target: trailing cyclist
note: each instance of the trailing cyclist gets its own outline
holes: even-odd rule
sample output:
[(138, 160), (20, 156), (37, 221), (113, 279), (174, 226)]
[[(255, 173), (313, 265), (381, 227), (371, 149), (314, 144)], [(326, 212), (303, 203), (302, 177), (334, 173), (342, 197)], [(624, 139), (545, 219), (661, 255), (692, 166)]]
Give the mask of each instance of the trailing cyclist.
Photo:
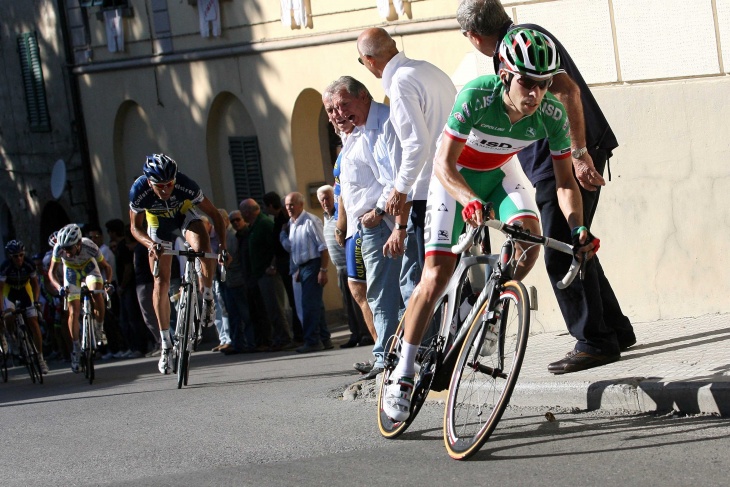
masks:
[(4, 328), (12, 331), (14, 327), (14, 321), (11, 312), (6, 315), (6, 311), (14, 311), (16, 302), (20, 302), (20, 306), (24, 311), (25, 321), (32, 334), (33, 341), (39, 353), (39, 361), (42, 374), (47, 374), (49, 370), (44, 358), (42, 348), (42, 337), (37, 316), (37, 302), (40, 296), (40, 288), (37, 273), (34, 265), (25, 260), (25, 245), (20, 241), (12, 240), (5, 245), (5, 251), (9, 258), (0, 265), (0, 315), (4, 316), (0, 323), (0, 335), (3, 350), (8, 350), (5, 335)]
[[(171, 367), (170, 352), (173, 346), (169, 330), (170, 310), (169, 291), (172, 257), (163, 253), (165, 249), (171, 249), (179, 231), (195, 252), (211, 252), (210, 238), (201, 220), (201, 209), (213, 222), (217, 235), (226, 235), (225, 224), (218, 210), (204, 194), (196, 182), (178, 171), (178, 164), (166, 154), (154, 154), (146, 157), (142, 174), (133, 184), (129, 192), (131, 231), (134, 237), (148, 249), (150, 268), (154, 270), (154, 263), (158, 261), (158, 274), (154, 279), (153, 303), (161, 333), (162, 347), (158, 368), (161, 373), (167, 374)], [(203, 288), (203, 303), (202, 318), (205, 326), (213, 325), (215, 317), (215, 308), (212, 284), (216, 263), (209, 259), (203, 259), (201, 269)], [(219, 246), (219, 256), (225, 253), (226, 245), (223, 239)]]
[[(386, 391), (383, 403), (385, 414), (397, 421), (408, 419), (415, 372), (415, 356), (433, 312), (436, 301), (441, 294), (455, 268), (456, 257), (449, 249), (455, 244), (465, 224), (478, 225), (490, 217), (481, 210), (486, 200), (493, 203), (496, 218), (508, 223), (520, 222), (523, 228), (536, 235), (541, 233), (535, 200), (520, 181), (520, 170), (513, 156), (537, 140), (547, 138), (552, 156), (560, 206), (576, 237), (582, 244), (589, 236), (582, 224), (582, 207), (579, 189), (573, 176), (568, 121), (564, 107), (548, 90), (553, 76), (560, 70), (560, 59), (552, 39), (538, 32), (526, 29), (517, 29), (508, 33), (502, 42), (499, 55), (503, 64), (498, 75), (480, 77), (466, 84), (458, 95), (446, 125), (434, 163), (434, 173), (429, 190), (425, 235), (426, 259), (421, 281), (411, 297), (404, 319), (404, 332), (400, 358)], [(518, 246), (516, 256), (519, 263), (515, 273), (515, 279), (523, 279), (533, 266), (538, 256), (539, 247), (526, 251)], [(580, 252), (588, 252), (593, 246), (585, 245)]]
[[(59, 297), (67, 299), (69, 304), (68, 319), (69, 332), (72, 338), (71, 369), (74, 373), (78, 373), (80, 369), (79, 361), (80, 357), (80, 336), (79, 319), (81, 306), (80, 297), (81, 285), (84, 281), (90, 290), (98, 290), (103, 288), (104, 284), (100, 268), (104, 269), (106, 276), (112, 277), (112, 268), (104, 258), (99, 249), (89, 238), (82, 238), (80, 229), (78, 225), (72, 223), (65, 226), (58, 231), (48, 274), (49, 280), (58, 291)], [(102, 294), (95, 294), (93, 299), (94, 305), (95, 336), (104, 343), (106, 339), (103, 329), (105, 310), (104, 298)], [(59, 282), (57, 268), (63, 265), (63, 283)]]

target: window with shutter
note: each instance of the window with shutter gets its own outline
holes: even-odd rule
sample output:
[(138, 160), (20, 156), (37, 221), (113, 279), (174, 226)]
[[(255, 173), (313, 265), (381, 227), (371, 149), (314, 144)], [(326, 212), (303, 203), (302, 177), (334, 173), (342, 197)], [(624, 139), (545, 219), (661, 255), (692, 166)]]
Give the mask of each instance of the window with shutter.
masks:
[(30, 129), (35, 132), (47, 132), (51, 130), (50, 123), (50, 118), (48, 110), (41, 62), (36, 33), (21, 34), (17, 39), (24, 88)]
[(247, 198), (253, 198), (262, 205), (265, 191), (260, 159), (260, 155), (257, 136), (251, 137), (229, 137), (229, 153), (231, 158), (237, 202)]

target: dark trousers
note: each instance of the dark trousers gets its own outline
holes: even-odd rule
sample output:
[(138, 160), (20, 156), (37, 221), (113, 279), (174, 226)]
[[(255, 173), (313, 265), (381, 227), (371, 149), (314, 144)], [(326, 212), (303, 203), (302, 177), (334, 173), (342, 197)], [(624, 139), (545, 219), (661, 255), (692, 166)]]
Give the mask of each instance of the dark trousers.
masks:
[[(571, 256), (545, 247), (545, 261), (548, 275), (560, 308), (570, 334), (577, 340), (575, 350), (595, 354), (619, 354), (619, 344), (635, 339), (634, 332), (629, 320), (622, 312), (616, 297), (597, 257), (588, 262), (585, 268), (583, 281), (577, 278), (565, 291), (557, 289), (556, 284), (566, 273), (572, 260)], [(541, 216), (543, 232), (545, 236), (566, 242), (571, 242), (571, 230), (559, 206), (556, 190), (556, 180), (553, 178), (536, 183), (536, 200)], [(600, 194), (600, 189), (594, 192), (581, 189), (584, 211), (584, 225), (590, 228)], [(607, 160), (607, 153), (602, 150), (590, 150), (597, 171), (602, 174)]]
[(256, 344), (253, 325), (248, 300), (248, 292), (244, 284), (239, 286), (222, 286), (224, 302), (228, 313), (231, 343), (234, 349), (240, 352), (245, 350), (254, 348)]
[(410, 217), (412, 223), (414, 227), (418, 251), (418, 255), (420, 267), (422, 270), (424, 268), (425, 252), (425, 242), (424, 238), (425, 220), (427, 201), (425, 200), (413, 200)]
[(315, 258), (299, 266), (299, 277), (302, 287), (302, 300), (303, 328), (305, 344), (313, 346), (319, 343), (330, 339), (330, 333), (327, 327), (324, 314), (323, 297), (323, 288), (318, 282), (318, 276), (321, 263), (321, 258)]

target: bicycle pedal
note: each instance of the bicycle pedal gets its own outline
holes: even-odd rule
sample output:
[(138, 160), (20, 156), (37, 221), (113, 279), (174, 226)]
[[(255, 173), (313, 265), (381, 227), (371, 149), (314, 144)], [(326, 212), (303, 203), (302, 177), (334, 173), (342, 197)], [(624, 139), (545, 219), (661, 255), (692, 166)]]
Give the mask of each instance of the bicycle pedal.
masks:
[(528, 290), (530, 302), (530, 310), (535, 311), (539, 310), (538, 309), (538, 296), (537, 289), (533, 286), (529, 286)]

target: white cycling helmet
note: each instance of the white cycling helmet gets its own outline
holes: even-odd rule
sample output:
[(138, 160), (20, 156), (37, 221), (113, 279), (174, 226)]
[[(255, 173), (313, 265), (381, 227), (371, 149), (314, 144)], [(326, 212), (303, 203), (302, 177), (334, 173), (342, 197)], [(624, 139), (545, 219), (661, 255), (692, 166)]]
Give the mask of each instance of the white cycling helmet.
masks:
[(65, 226), (58, 232), (57, 239), (58, 244), (63, 248), (69, 247), (78, 243), (81, 239), (81, 231), (78, 225), (72, 223)]

